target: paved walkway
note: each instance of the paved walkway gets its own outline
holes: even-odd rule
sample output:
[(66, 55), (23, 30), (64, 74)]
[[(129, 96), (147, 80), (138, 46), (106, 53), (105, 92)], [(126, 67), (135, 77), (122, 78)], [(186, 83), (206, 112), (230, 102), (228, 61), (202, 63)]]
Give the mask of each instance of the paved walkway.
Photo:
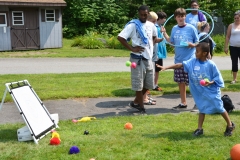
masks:
[[(0, 74), (30, 74), (53, 73), (72, 73), (95, 72), (113, 72), (130, 71), (129, 67), (125, 67), (125, 62), (130, 59), (127, 57), (120, 58), (110, 57), (104, 58), (0, 58)], [(213, 60), (217, 65), (220, 70), (231, 70), (231, 62), (230, 57), (225, 57), (214, 57)], [(163, 61), (165, 66), (172, 65), (174, 61), (172, 56)]]
[[(129, 71), (129, 68), (125, 66), (125, 63), (128, 58), (96, 58), (92, 59), (86, 58), (53, 58), (55, 59), (47, 58), (26, 58), (14, 59), (7, 58), (9, 59), (0, 59), (0, 74), (23, 74), (30, 73), (28, 74), (51, 73), (63, 73), (86, 72), (106, 72), (125, 71)], [(43, 101), (43, 103), (51, 114), (58, 113), (60, 120), (70, 120), (74, 118), (89, 116), (94, 116), (98, 118), (102, 117), (111, 116), (134, 115), (138, 114), (135, 109), (133, 109), (128, 106), (129, 102), (133, 100), (133, 97), (119, 97), (115, 98), (86, 98), (59, 100), (51, 100)], [(179, 113), (180, 111), (175, 111), (171, 109), (180, 102), (180, 98), (179, 93), (174, 95), (153, 96), (157, 101), (157, 105), (145, 105), (147, 114)], [(22, 122), (24, 122), (14, 102), (10, 103), (4, 103), (0, 112), (0, 124)], [(219, 68), (228, 70), (230, 66), (229, 57), (214, 57), (215, 62)], [(237, 110), (240, 109), (240, 92), (223, 92), (222, 94), (228, 94), (232, 100)], [(189, 94), (187, 97), (188, 109), (182, 111), (180, 112), (189, 112), (193, 108), (194, 104), (193, 98)], [(169, 60), (169, 59), (164, 61), (165, 66), (166, 65), (172, 64), (173, 60)]]
[[(58, 113), (60, 120), (65, 120), (82, 117), (89, 116), (94, 116), (98, 118), (102, 117), (113, 116), (133, 115), (137, 115), (139, 113), (134, 109), (128, 106), (129, 102), (133, 100), (133, 97), (118, 97), (116, 98), (87, 98), (71, 99), (49, 100), (43, 101), (43, 103), (51, 114)], [(180, 111), (175, 111), (171, 108), (175, 106), (180, 102), (180, 97), (177, 93), (173, 95), (169, 95), (157, 96), (152, 97), (157, 100), (157, 105), (145, 105), (146, 110), (147, 114), (159, 114), (170, 113), (189, 112), (193, 108), (194, 104), (193, 98), (189, 94), (187, 97), (188, 109)], [(0, 112), (0, 124), (20, 122), (24, 122), (21, 116), (15, 103), (4, 103)], [(225, 92), (221, 94), (228, 94), (231, 98), (236, 109), (240, 109), (240, 93), (229, 92)]]

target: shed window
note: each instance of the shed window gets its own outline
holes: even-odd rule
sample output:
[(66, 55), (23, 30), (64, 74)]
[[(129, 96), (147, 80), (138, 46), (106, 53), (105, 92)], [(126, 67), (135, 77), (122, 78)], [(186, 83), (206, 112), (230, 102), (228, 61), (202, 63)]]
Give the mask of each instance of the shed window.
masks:
[(24, 20), (23, 11), (13, 11), (12, 13), (13, 25), (24, 25)]
[(55, 10), (51, 9), (53, 10), (47, 9), (45, 10), (46, 22), (55, 22)]
[(0, 27), (4, 27), (7, 26), (6, 13), (0, 13)]

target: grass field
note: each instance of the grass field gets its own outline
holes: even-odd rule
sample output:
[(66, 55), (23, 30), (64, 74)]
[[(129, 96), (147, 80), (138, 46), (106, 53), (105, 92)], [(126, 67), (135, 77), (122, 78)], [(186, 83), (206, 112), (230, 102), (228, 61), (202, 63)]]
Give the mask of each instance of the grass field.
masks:
[[(34, 57), (36, 58), (41, 57), (45, 57), (54, 58), (58, 57), (67, 58), (65, 57), (71, 58), (75, 58), (94, 57), (110, 57), (108, 56), (115, 57), (129, 57), (129, 52), (128, 50), (120, 49), (82, 49), (78, 47), (71, 47), (72, 42), (73, 44), (73, 39), (63, 39), (63, 46), (62, 48), (48, 49), (32, 51), (14, 51), (4, 52), (0, 52), (0, 58), (23, 58)], [(225, 53), (216, 53), (218, 54), (214, 54), (214, 56), (225, 56)], [(168, 53), (168, 56), (174, 56), (174, 54), (172, 53)]]
[[(191, 113), (183, 113), (179, 114), (170, 114), (139, 116), (124, 116), (103, 118), (88, 122), (71, 123), (71, 120), (60, 121), (59, 126), (61, 127), (57, 130), (61, 139), (61, 144), (57, 146), (48, 145), (52, 135), (49, 134), (39, 141), (38, 146), (31, 141), (27, 142), (17, 142), (16, 130), (23, 126), (23, 124), (10, 124), (0, 125), (0, 160), (27, 160), (31, 159), (38, 160), (44, 160), (48, 159), (57, 160), (80, 160), (88, 160), (92, 158), (99, 160), (157, 160), (161, 159), (166, 160), (226, 160), (230, 159), (230, 150), (232, 146), (240, 142), (239, 138), (240, 132), (239, 127), (234, 131), (234, 135), (230, 137), (223, 137), (226, 125), (223, 119), (220, 115), (216, 115), (206, 116), (206, 120), (204, 124), (204, 135), (197, 137), (192, 136), (192, 132), (197, 128), (197, 121), (198, 115)], [(240, 122), (239, 116), (240, 112), (235, 112), (230, 115), (232, 120), (239, 126)], [(75, 155), (69, 155), (68, 153), (71, 146), (76, 146), (80, 149), (80, 153)], [(133, 124), (133, 130), (128, 130), (124, 129), (124, 125), (127, 121)], [(86, 129), (91, 134), (87, 135), (83, 134)]]

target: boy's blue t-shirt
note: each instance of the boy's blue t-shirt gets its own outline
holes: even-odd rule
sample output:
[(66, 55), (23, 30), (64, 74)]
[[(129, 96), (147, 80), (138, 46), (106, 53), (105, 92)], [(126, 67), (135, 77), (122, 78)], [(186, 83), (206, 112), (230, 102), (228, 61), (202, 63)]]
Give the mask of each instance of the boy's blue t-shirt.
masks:
[[(196, 104), (200, 112), (200, 113), (211, 114), (217, 113), (221, 113), (225, 112), (221, 98), (221, 92), (220, 88), (224, 86), (224, 82), (220, 72), (214, 62), (210, 60), (203, 62), (195, 58), (183, 62), (184, 71), (188, 73), (190, 90)], [(200, 85), (200, 80), (206, 79), (204, 78), (206, 78), (210, 81), (214, 81), (214, 84), (213, 84), (209, 86), (204, 86)]]
[(195, 57), (195, 51), (196, 51), (195, 47), (191, 48), (190, 48), (187, 46), (180, 46), (180, 44), (189, 42), (194, 43), (198, 42), (199, 41), (197, 29), (196, 31), (195, 27), (190, 24), (186, 24), (184, 27), (180, 27), (177, 25), (175, 25), (172, 29), (171, 33), (170, 42), (177, 46), (175, 46), (175, 59), (174, 63), (182, 63), (182, 62), (190, 59)]

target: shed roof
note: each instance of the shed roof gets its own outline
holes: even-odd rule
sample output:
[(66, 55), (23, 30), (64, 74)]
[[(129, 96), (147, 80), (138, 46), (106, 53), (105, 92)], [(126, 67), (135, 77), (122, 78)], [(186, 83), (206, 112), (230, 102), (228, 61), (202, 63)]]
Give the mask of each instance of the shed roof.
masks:
[(65, 1), (63, 0), (0, 0), (0, 5), (16, 6), (65, 6), (67, 5)]

